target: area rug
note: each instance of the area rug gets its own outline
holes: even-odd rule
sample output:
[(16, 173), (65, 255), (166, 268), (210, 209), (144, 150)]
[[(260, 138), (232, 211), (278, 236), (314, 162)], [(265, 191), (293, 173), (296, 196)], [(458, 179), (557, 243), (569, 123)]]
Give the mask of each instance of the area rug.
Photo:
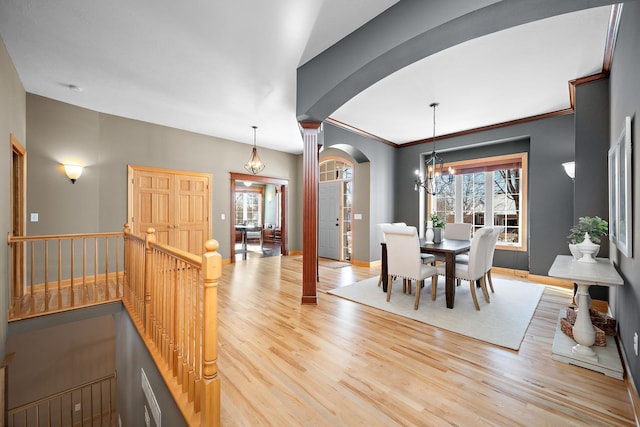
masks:
[(378, 285), (378, 276), (335, 289), (328, 293), (366, 305), (470, 337), (514, 350), (518, 350), (544, 290), (544, 286), (518, 281), (497, 278), (493, 279), (495, 293), (490, 292), (491, 302), (486, 304), (481, 289), (477, 289), (477, 295), (481, 311), (475, 310), (468, 282), (463, 281), (461, 286), (456, 288), (455, 305), (453, 309), (446, 308), (446, 301), (444, 277), (440, 277), (436, 301), (431, 300), (431, 280), (426, 281), (425, 286), (422, 290), (418, 310), (414, 310), (415, 293), (411, 295), (402, 293), (402, 279), (396, 279), (393, 284), (390, 301), (386, 302), (386, 295)]

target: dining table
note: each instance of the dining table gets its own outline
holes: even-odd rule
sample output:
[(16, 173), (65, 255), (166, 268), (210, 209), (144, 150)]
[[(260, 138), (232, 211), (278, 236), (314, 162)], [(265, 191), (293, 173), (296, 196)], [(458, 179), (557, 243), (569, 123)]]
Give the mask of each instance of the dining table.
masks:
[[(262, 234), (262, 227), (259, 225), (236, 225), (235, 230), (241, 232), (242, 238), (241, 242), (242, 246), (242, 259), (245, 260), (247, 259), (247, 251), (248, 253), (247, 244), (247, 233), (251, 231), (258, 231)], [(262, 245), (262, 236), (260, 239)]]
[[(427, 243), (425, 239), (420, 239), (420, 252), (443, 256), (445, 260), (446, 265), (445, 269), (446, 273), (445, 279), (446, 307), (452, 309), (455, 302), (455, 269), (456, 255), (469, 252), (471, 245), (471, 240), (464, 240), (444, 239), (438, 243)], [(388, 278), (387, 253), (386, 243), (381, 243), (381, 263), (382, 287), (384, 292), (387, 292)]]

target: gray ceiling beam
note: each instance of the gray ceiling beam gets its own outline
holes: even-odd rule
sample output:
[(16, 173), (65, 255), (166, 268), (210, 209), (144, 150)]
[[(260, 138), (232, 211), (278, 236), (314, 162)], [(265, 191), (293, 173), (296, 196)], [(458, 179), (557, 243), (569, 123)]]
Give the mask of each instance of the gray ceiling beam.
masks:
[(298, 121), (323, 121), (349, 100), (372, 85), (404, 67), (436, 53), (469, 40), (499, 31), (545, 18), (590, 8), (619, 3), (611, 0), (504, 0), (500, 1), (482, 0), (402, 0), (340, 41), (297, 69), (297, 97), (296, 112)]

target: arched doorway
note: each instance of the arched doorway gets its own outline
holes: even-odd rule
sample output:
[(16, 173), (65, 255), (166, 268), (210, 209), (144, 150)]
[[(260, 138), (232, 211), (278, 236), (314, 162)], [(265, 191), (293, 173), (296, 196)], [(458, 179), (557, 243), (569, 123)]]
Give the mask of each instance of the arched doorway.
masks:
[(343, 158), (331, 156), (322, 159), (319, 166), (320, 171), (319, 212), (318, 225), (319, 229), (318, 246), (318, 256), (348, 262), (353, 261), (353, 178), (354, 170), (353, 163)]

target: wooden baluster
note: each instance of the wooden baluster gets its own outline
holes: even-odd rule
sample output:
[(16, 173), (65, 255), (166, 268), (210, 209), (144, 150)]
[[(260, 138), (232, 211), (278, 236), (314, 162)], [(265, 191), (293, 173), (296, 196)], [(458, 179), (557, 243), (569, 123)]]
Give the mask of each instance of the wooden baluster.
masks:
[(152, 254), (152, 249), (151, 244), (156, 241), (155, 228), (148, 228), (145, 243), (145, 264), (144, 283), (144, 317), (145, 331), (148, 335), (151, 327), (151, 314), (150, 309), (151, 301), (151, 293), (155, 286), (154, 264)]
[(119, 241), (119, 237), (118, 236), (115, 240), (115, 270), (116, 274), (115, 287), (115, 293), (116, 293), (115, 297), (116, 299), (120, 298), (120, 274), (119, 265), (120, 261), (119, 256), (119, 249), (120, 245)]
[(98, 296), (98, 242), (98, 237), (94, 237), (94, 243), (93, 248), (94, 252), (93, 257), (94, 255), (94, 265), (93, 267), (94, 277), (93, 285), (94, 297), (97, 302)]
[(62, 276), (62, 271), (61, 267), (62, 263), (61, 261), (62, 253), (62, 240), (58, 238), (58, 246), (57, 273), (57, 283), (58, 307), (56, 308), (61, 309), (62, 307), (62, 290), (61, 286)]
[(105, 300), (109, 300), (109, 241), (108, 237), (105, 237)]
[(35, 308), (34, 297), (35, 299), (34, 292), (34, 281), (35, 269), (34, 265), (35, 249), (35, 242), (30, 242), (30, 299), (30, 313), (33, 314)]
[(87, 296), (88, 296), (86, 280), (86, 236), (82, 240), (82, 288), (81, 286), (82, 292), (82, 301), (83, 305), (87, 305)]
[(181, 270), (185, 262), (176, 260), (176, 269), (174, 273), (174, 280), (168, 301), (168, 310), (169, 314), (168, 329), (167, 358), (168, 366), (172, 373), (172, 376), (175, 367), (174, 362), (174, 351), (176, 343), (177, 325), (177, 305), (179, 301), (180, 286), (181, 280)]
[(44, 240), (44, 272), (45, 296), (44, 300), (45, 306), (45, 312), (49, 312), (49, 298), (50, 294), (49, 287), (49, 270), (48, 265), (49, 259), (48, 244), (48, 240)]
[(186, 388), (188, 399), (192, 403), (195, 399), (195, 357), (194, 359), (195, 353), (194, 348), (195, 344), (194, 327), (194, 316), (198, 316), (200, 314), (193, 312), (193, 298), (191, 288), (192, 284), (190, 280), (189, 283), (185, 285), (188, 286), (189, 298), (187, 312), (189, 317), (185, 319), (186, 321), (186, 329), (187, 333), (186, 343), (188, 347), (184, 350), (187, 352), (187, 370), (185, 374), (185, 383), (183, 386), (183, 391)]
[(183, 374), (184, 372), (185, 339), (188, 334), (186, 331), (187, 324), (186, 323), (187, 318), (186, 318), (188, 311), (185, 306), (187, 297), (184, 289), (181, 293), (181, 302), (178, 304), (179, 314), (177, 318), (177, 323), (176, 350), (177, 351), (175, 364), (173, 373), (177, 380), (178, 384), (182, 386), (183, 393), (185, 387)]
[(158, 299), (156, 296), (156, 291), (161, 285), (162, 279), (162, 275), (165, 267), (164, 263), (164, 259), (161, 257), (155, 260), (156, 264), (156, 279), (155, 286), (153, 291), (151, 308), (151, 338), (153, 342), (157, 345), (156, 339), (159, 326), (158, 323), (158, 315), (159, 311), (158, 304)]
[(165, 360), (169, 365), (171, 360), (170, 353), (170, 342), (172, 331), (173, 301), (175, 297), (175, 291), (177, 280), (179, 265), (177, 259), (172, 258), (172, 272), (169, 278), (168, 285), (166, 291), (163, 295), (164, 299), (164, 329), (163, 327), (164, 335), (162, 353)]
[(182, 391), (185, 391), (184, 379), (185, 365), (186, 362), (185, 357), (185, 347), (184, 347), (186, 336), (184, 318), (185, 314), (182, 308), (184, 308), (184, 303), (182, 293), (178, 293), (180, 301), (176, 301), (176, 309), (178, 310), (176, 330), (175, 345), (174, 353), (175, 361), (173, 368), (173, 375), (177, 378), (178, 384), (182, 386)]
[(163, 269), (160, 273), (160, 279), (154, 289), (154, 296), (156, 300), (156, 331), (155, 344), (159, 349), (161, 348), (162, 330), (164, 326), (163, 309), (164, 306), (163, 297), (166, 290), (167, 275), (170, 268), (169, 264), (170, 262), (169, 258), (164, 254), (160, 255), (163, 261)]
[(167, 319), (166, 310), (166, 296), (168, 292), (169, 285), (171, 278), (171, 274), (170, 272), (173, 268), (173, 259), (169, 258), (168, 256), (164, 255), (167, 259), (168, 266), (168, 270), (169, 271), (165, 272), (161, 288), (159, 288), (160, 293), (158, 297), (159, 297), (160, 307), (159, 315), (160, 333), (158, 344), (158, 348), (160, 349), (160, 353), (162, 354), (164, 339), (166, 335), (166, 323)]
[(75, 249), (74, 240), (72, 237), (70, 241), (71, 260), (70, 263), (71, 267), (70, 278), (71, 279), (70, 286), (70, 305), (72, 308), (75, 304), (74, 284), (75, 262)]
[[(204, 294), (204, 290), (201, 286), (204, 282), (204, 271), (201, 269), (195, 276), (194, 288), (196, 299), (195, 309), (197, 314), (194, 315), (193, 326), (194, 330), (193, 331), (195, 338), (195, 343), (193, 344), (194, 364), (197, 370), (195, 377), (198, 384), (202, 385), (202, 380), (203, 374), (202, 370), (203, 362), (203, 356), (201, 351), (196, 351), (196, 347), (198, 349), (202, 348), (203, 342), (203, 335), (202, 331), (203, 319), (203, 314), (200, 310)], [(202, 399), (201, 393), (196, 399)], [(196, 404), (200, 407), (200, 401)]]
[(192, 310), (193, 298), (191, 291), (191, 283), (185, 280), (184, 285), (185, 298), (183, 306), (185, 311), (184, 316), (184, 327), (185, 335), (183, 345), (183, 352), (185, 353), (182, 383), (182, 391), (187, 392), (187, 398), (191, 403), (193, 400), (193, 344), (194, 343), (192, 317), (194, 315)]
[(203, 375), (202, 384), (202, 399), (196, 399), (197, 402), (202, 402), (201, 414), (202, 420), (202, 425), (215, 426), (220, 426), (220, 379), (218, 375), (217, 358), (218, 331), (217, 296), (218, 279), (221, 275), (221, 256), (217, 251), (219, 245), (216, 240), (208, 240), (205, 245), (206, 251), (202, 258), (202, 270), (204, 275), (203, 316), (203, 358), (202, 371)]

